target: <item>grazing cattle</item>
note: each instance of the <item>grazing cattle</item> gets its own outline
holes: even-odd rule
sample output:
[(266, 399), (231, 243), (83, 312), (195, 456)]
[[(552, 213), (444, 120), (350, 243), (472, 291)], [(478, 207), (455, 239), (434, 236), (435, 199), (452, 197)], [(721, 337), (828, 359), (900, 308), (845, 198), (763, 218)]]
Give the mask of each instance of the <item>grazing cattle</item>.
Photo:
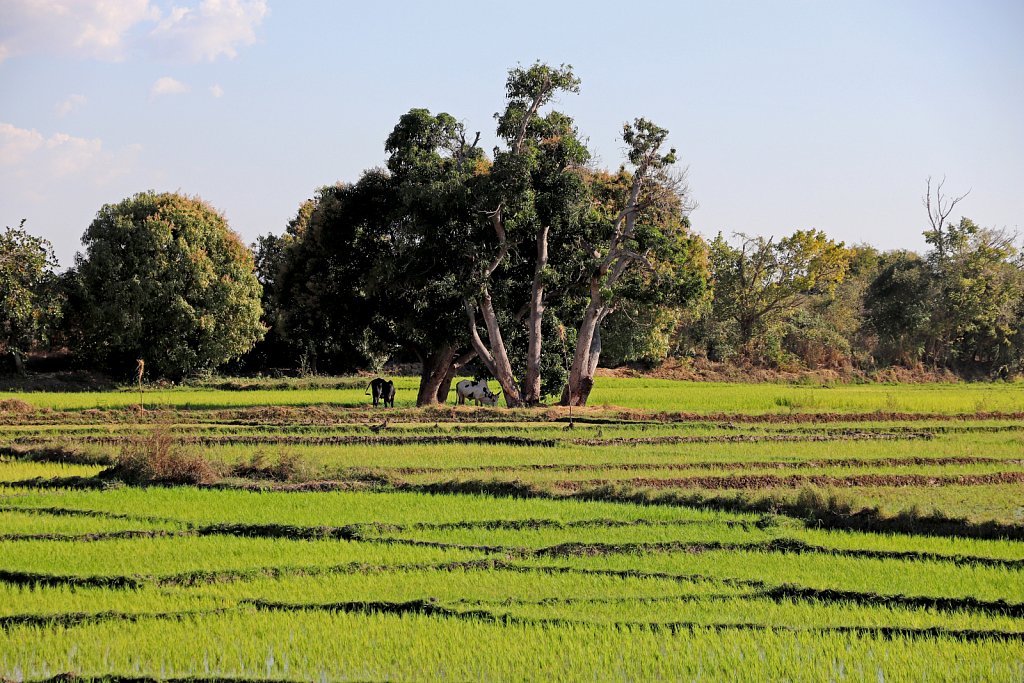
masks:
[(501, 392), (494, 393), (490, 391), (486, 380), (482, 380), (475, 382), (468, 380), (464, 380), (457, 383), (456, 387), (457, 399), (457, 404), (462, 405), (467, 399), (471, 399), (475, 401), (477, 405), (496, 405)]
[(394, 408), (394, 401), (396, 393), (396, 388), (393, 381), (376, 378), (368, 384), (366, 394), (372, 394), (373, 406), (377, 407), (380, 401), (383, 401), (385, 408), (390, 407)]

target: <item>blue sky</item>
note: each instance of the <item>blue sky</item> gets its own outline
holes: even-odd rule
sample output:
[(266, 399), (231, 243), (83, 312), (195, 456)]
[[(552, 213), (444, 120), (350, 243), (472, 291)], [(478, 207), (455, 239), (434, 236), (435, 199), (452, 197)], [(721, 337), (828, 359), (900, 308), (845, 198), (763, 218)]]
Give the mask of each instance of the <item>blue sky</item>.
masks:
[(781, 234), (813, 226), (849, 243), (865, 241), (884, 248), (922, 248), (924, 178), (945, 175), (949, 192), (972, 192), (959, 208), (982, 225), (1017, 229), (1024, 212), (1024, 2), (577, 2), (330, 2), (263, 0), (0, 0), (0, 225), (15, 225), (25, 217), (28, 230), (52, 240), (62, 265), (70, 265), (81, 235), (101, 205), (149, 188), (198, 194), (223, 211), (246, 242), (265, 232), (280, 233), (300, 203), (320, 185), (357, 178), (361, 170), (384, 163), (383, 141), (401, 114), (415, 106), (450, 112), (492, 142), (494, 113), (502, 108), (505, 71), (520, 62), (571, 63), (582, 80), (582, 92), (563, 97), (556, 106), (574, 117), (602, 166), (621, 163), (620, 125), (635, 116), (648, 117), (670, 130), (699, 206), (691, 218), (699, 232)]

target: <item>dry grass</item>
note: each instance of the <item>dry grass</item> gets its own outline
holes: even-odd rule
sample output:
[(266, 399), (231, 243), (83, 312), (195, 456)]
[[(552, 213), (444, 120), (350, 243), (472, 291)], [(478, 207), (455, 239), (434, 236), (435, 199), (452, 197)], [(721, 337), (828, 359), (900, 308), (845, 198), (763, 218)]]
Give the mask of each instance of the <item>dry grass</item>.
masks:
[(18, 399), (5, 399), (0, 401), (0, 412), (7, 412), (21, 414), (31, 413), (35, 411), (35, 407), (25, 401)]
[(218, 473), (202, 455), (182, 444), (173, 434), (169, 425), (159, 424), (150, 431), (133, 437), (122, 446), (111, 474), (131, 484), (210, 484), (220, 479)]

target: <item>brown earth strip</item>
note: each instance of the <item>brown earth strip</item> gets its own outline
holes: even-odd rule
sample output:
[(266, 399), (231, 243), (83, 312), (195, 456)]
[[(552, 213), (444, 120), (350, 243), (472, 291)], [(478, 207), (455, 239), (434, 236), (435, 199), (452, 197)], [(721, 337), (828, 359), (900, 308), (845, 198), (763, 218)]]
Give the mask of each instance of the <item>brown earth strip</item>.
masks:
[[(886, 425), (882, 426), (861, 426), (854, 430), (847, 428), (836, 428), (811, 426), (789, 427), (771, 427), (772, 433), (809, 433), (840, 434), (851, 431), (860, 432), (886, 432), (894, 434), (907, 433), (926, 433), (934, 435), (947, 434), (1024, 432), (1024, 424), (980, 425), (959, 425), (943, 424), (941, 425), (915, 426)], [(739, 425), (715, 425), (721, 429), (740, 429)]]
[(811, 544), (798, 539), (785, 538), (739, 543), (708, 541), (693, 542), (677, 541), (642, 543), (603, 543), (569, 542), (538, 548), (468, 544), (395, 537), (366, 535), (363, 530), (371, 525), (356, 524), (340, 527), (300, 527), (270, 524), (256, 525), (230, 524), (218, 524), (194, 530), (199, 535), (229, 535), (270, 538), (313, 539), (333, 539), (473, 551), (523, 558), (530, 557), (564, 557), (671, 552), (701, 553), (715, 551), (747, 551), (798, 554), (810, 553), (844, 557), (939, 562), (963, 566), (969, 565), (999, 567), (1014, 570), (1024, 569), (1024, 559), (1008, 559), (959, 554), (953, 555), (919, 551), (899, 551), (835, 548)]
[(817, 434), (811, 433), (722, 435), (628, 437), (623, 437), (604, 439), (574, 439), (571, 444), (584, 446), (614, 446), (659, 445), (705, 443), (737, 443), (863, 441), (930, 440), (934, 435), (924, 431), (891, 433), (879, 432), (845, 431), (841, 432)]
[(914, 413), (883, 411), (856, 413), (839, 413), (831, 412), (809, 413), (786, 413), (746, 414), (726, 413), (704, 414), (684, 412), (669, 412), (647, 413), (635, 411), (621, 411), (618, 417), (625, 419), (636, 416), (662, 423), (667, 422), (717, 422), (751, 424), (799, 424), (812, 423), (823, 424), (841, 422), (913, 422), (926, 421), (949, 422), (991, 420), (1024, 420), (1024, 412), (982, 411), (971, 413)]
[(716, 551), (749, 552), (765, 552), (789, 554), (820, 554), (838, 557), (942, 562), (960, 566), (978, 566), (997, 567), (1013, 570), (1024, 569), (1024, 559), (1007, 559), (960, 555), (947, 555), (927, 552), (832, 548), (810, 544), (797, 539), (782, 538), (744, 543), (707, 541), (695, 542), (676, 541), (643, 543), (599, 543), (569, 542), (542, 548), (529, 548), (514, 546), (491, 546), (411, 539), (380, 538), (367, 537), (360, 541), (483, 552), (517, 558), (546, 557), (584, 557), (654, 553), (684, 553), (697, 554)]
[(810, 544), (798, 539), (786, 538), (778, 538), (767, 541), (741, 543), (719, 542), (680, 542), (636, 543), (614, 544), (571, 542), (534, 550), (514, 549), (509, 550), (523, 552), (525, 556), (554, 557), (600, 556), (618, 554), (632, 554), (652, 552), (683, 552), (699, 554), (704, 552), (721, 551), (773, 552), (788, 554), (821, 554), (839, 557), (941, 562), (961, 566), (976, 566), (999, 567), (1011, 570), (1024, 570), (1024, 559), (1009, 559), (962, 555), (949, 555), (920, 551), (896, 551), (865, 549), (844, 549)]
[(892, 595), (843, 590), (810, 588), (791, 584), (785, 584), (765, 590), (766, 597), (783, 600), (795, 599), (812, 600), (822, 602), (851, 602), (857, 604), (873, 606), (888, 606), (930, 609), (945, 611), (970, 611), (1017, 618), (1024, 617), (1024, 603), (1009, 603), (1005, 600), (985, 601), (972, 597), (953, 598), (921, 596)]
[(62, 488), (81, 489), (103, 489), (108, 488), (110, 482), (93, 477), (72, 476), (55, 478), (39, 477), (23, 480), (0, 482), (0, 485), (10, 487), (36, 489), (58, 489)]
[[(10, 457), (22, 461), (49, 463), (60, 463), (90, 465), (101, 465), (110, 464), (111, 460), (110, 455), (104, 454), (84, 453), (80, 451), (62, 446), (48, 445), (44, 447), (11, 445), (0, 447), (0, 457)], [(44, 443), (48, 439), (44, 437), (27, 437), (40, 439), (40, 443)]]
[[(222, 435), (216, 436), (182, 437), (174, 440), (181, 443), (209, 446), (220, 445), (293, 445), (314, 446), (337, 445), (448, 445), (496, 445), (550, 447), (556, 446), (559, 440), (512, 436), (437, 435), (385, 436), (351, 435), (323, 436), (275, 435)], [(87, 435), (72, 439), (79, 444), (117, 446), (136, 440), (139, 435), (95, 436)], [(19, 446), (30, 446), (50, 443), (52, 439), (35, 436), (14, 438), (13, 443)]]
[(0, 569), (0, 582), (17, 585), (36, 586), (54, 586), (69, 585), (83, 587), (122, 588), (139, 588), (145, 583), (133, 577), (115, 576), (79, 576), (44, 574), (40, 573), (15, 571)]
[(707, 461), (684, 463), (641, 463), (619, 462), (597, 463), (536, 463), (516, 465), (485, 465), (470, 467), (410, 467), (388, 468), (388, 472), (403, 475), (430, 474), (451, 474), (459, 472), (504, 472), (557, 470), (561, 471), (650, 470), (697, 470), (704, 469), (727, 470), (762, 469), (817, 469), (827, 467), (847, 468), (868, 467), (931, 466), (984, 464), (1024, 464), (1024, 459), (1003, 459), (972, 456), (930, 457), (913, 456), (866, 459), (862, 458), (848, 458), (821, 460), (779, 461), (735, 461), (729, 462)]
[[(797, 488), (804, 486), (816, 486), (838, 488), (861, 487), (927, 487), (961, 485), (966, 486), (1024, 483), (1024, 472), (999, 472), (982, 474), (938, 475), (904, 474), (867, 474), (843, 476), (821, 475), (795, 475), (781, 476), (768, 474), (762, 475), (714, 476), (663, 479), (655, 478), (636, 478), (615, 482), (621, 485), (653, 489), (674, 488), (737, 489)], [(568, 491), (579, 491), (587, 488), (608, 485), (606, 478), (580, 481), (562, 480), (552, 482), (555, 487)]]
[(90, 623), (105, 621), (126, 621), (133, 622), (145, 619), (180, 620), (197, 616), (204, 616), (225, 613), (232, 610), (222, 609), (212, 609), (175, 612), (139, 613), (108, 611), (91, 613), (79, 612), (38, 615), (32, 614), (22, 615), (0, 616), (0, 630), (6, 630), (13, 627), (24, 626), (43, 628), (58, 626), (69, 627)]
[(122, 539), (189, 536), (196, 534), (191, 530), (123, 530), (111, 532), (96, 532), (76, 534), (47, 533), (43, 534), (0, 534), (0, 541), (60, 541), (89, 542)]
[[(182, 421), (256, 426), (293, 425), (326, 426), (337, 424), (377, 424), (385, 415), (362, 406), (336, 406), (315, 405), (290, 407), (280, 406), (221, 409), (207, 408), (139, 411), (137, 407), (118, 409), (57, 410), (41, 409), (27, 414), (0, 412), (0, 425), (45, 425), (115, 423), (153, 424), (177, 417)], [(782, 424), (821, 424), (849, 422), (965, 422), (983, 420), (1024, 420), (1024, 411), (982, 411), (971, 413), (913, 413), (886, 411), (851, 413), (820, 412), (816, 413), (769, 413), (757, 415), (730, 413), (654, 412), (638, 410), (593, 408), (581, 410), (573, 419), (578, 424), (635, 424), (693, 423)], [(385, 416), (396, 421), (428, 423), (440, 422), (481, 423), (530, 421), (569, 422), (563, 408), (554, 408), (545, 410), (469, 409), (448, 407), (425, 409), (401, 409), (390, 411)]]
[(516, 498), (569, 499), (645, 505), (678, 506), (738, 513), (759, 513), (769, 515), (783, 515), (800, 521), (810, 528), (943, 537), (957, 537), (994, 540), (1024, 540), (1024, 525), (1002, 523), (990, 520), (977, 522), (964, 518), (949, 517), (940, 513), (922, 514), (915, 512), (884, 513), (878, 508), (854, 508), (852, 504), (832, 497), (825, 497), (807, 488), (795, 499), (770, 493), (754, 498), (738, 493), (724, 494), (629, 489), (606, 482), (602, 485), (571, 492), (557, 492), (529, 482), (473, 479), (421, 483), (395, 482), (395, 490), (451, 495), (469, 494)]
[[(294, 679), (250, 678), (225, 676), (177, 677), (161, 677), (129, 676), (105, 674), (101, 676), (81, 675), (76, 672), (64, 672), (51, 677), (39, 679), (24, 679), (23, 683), (294, 683)], [(0, 683), (16, 683), (1, 678)]]
[[(208, 446), (243, 445), (325, 446), (362, 445), (395, 446), (406, 445), (495, 445), (537, 447), (554, 447), (560, 444), (583, 446), (622, 446), (733, 443), (762, 443), (929, 440), (934, 436), (926, 431), (902, 432), (897, 433), (846, 430), (834, 433), (748, 434), (630, 437), (561, 440), (553, 438), (540, 438), (517, 436), (477, 435), (397, 435), (393, 436), (345, 435), (323, 436), (279, 435), (225, 435), (178, 437), (174, 439), (178, 443)], [(52, 445), (53, 437), (25, 436), (12, 439), (12, 446), (0, 450), (0, 454), (38, 461), (77, 462), (92, 464), (108, 462), (108, 457), (78, 453)], [(139, 435), (87, 435), (61, 438), (83, 445), (119, 446), (137, 440)]]

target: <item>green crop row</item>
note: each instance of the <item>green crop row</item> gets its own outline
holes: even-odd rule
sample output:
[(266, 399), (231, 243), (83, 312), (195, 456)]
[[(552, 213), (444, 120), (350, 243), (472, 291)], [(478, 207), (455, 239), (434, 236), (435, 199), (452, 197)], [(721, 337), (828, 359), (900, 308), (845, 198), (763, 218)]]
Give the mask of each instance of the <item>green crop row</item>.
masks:
[[(959, 413), (1024, 410), (1024, 384), (968, 384), (797, 386), (777, 384), (744, 384), (689, 382), (640, 378), (619, 378), (601, 377), (590, 396), (592, 406), (610, 405), (645, 410), (702, 413), (869, 412), (873, 411)], [(213, 409), (246, 406), (288, 406), (321, 405), (365, 406), (371, 402), (362, 388), (233, 391), (197, 388), (147, 390), (142, 398), (146, 405), (193, 409)], [(87, 392), (64, 394), (0, 393), (0, 399), (20, 399), (36, 407), (63, 410), (125, 407), (139, 404), (139, 397), (136, 391), (117, 392)], [(417, 378), (401, 377), (395, 379), (398, 390), (396, 406), (411, 406), (415, 402)]]
[(182, 524), (144, 520), (122, 519), (87, 516), (51, 514), (32, 512), (21, 512), (13, 510), (0, 510), (0, 537), (9, 537), (19, 535), (78, 535), (112, 533), (127, 531), (153, 532), (178, 530), (184, 528)]
[(273, 612), (255, 610), (169, 620), (107, 621), (72, 627), (39, 628), (26, 626), (0, 631), (0, 675), (20, 679), (44, 678), (65, 670), (87, 675), (114, 673), (134, 676), (267, 678), (297, 680), (482, 680), (670, 680), (961, 680), (984, 681), (1019, 680), (1024, 674), (1018, 643), (999, 640), (964, 641), (956, 638), (887, 637), (811, 630), (798, 631), (690, 629), (679, 631), (581, 624), (491, 623), (479, 620), (379, 613)]
[(321, 570), (352, 565), (386, 566), (467, 561), (483, 558), (485, 553), (436, 548), (329, 540), (296, 540), (281, 538), (248, 538), (228, 536), (203, 536), (199, 537), (149, 537), (101, 540), (86, 543), (70, 541), (0, 541), (0, 569), (21, 574), (82, 577), (120, 577), (148, 579), (172, 578), (185, 574), (214, 574), (218, 572), (299, 571)]
[(820, 554), (795, 554), (759, 551), (731, 550), (709, 550), (700, 553), (685, 552), (542, 557), (516, 560), (524, 566), (555, 566), (604, 571), (658, 573), (674, 576), (700, 575), (719, 580), (755, 581), (774, 586), (789, 584), (820, 590), (853, 591), (858, 593), (956, 598), (969, 597), (985, 601), (1005, 600), (1015, 604), (1024, 603), (1024, 572), (1016, 569), (972, 565), (960, 566), (939, 562), (836, 556)]
[(66, 491), (56, 495), (45, 492), (17, 491), (17, 495), (5, 495), (0, 490), (0, 504), (28, 508), (57, 506), (76, 510), (154, 516), (192, 524), (238, 523), (307, 526), (339, 526), (370, 523), (399, 524), (543, 519), (566, 523), (589, 519), (628, 521), (638, 520), (661, 521), (699, 520), (706, 521), (755, 521), (757, 516), (678, 507), (538, 499), (509, 499), (470, 495), (465, 496), (427, 495), (415, 493), (313, 492), (260, 492), (182, 488), (122, 488), (113, 490)]
[[(567, 544), (604, 545), (667, 544), (729, 544), (736, 545), (791, 541), (796, 548), (801, 544), (815, 548), (854, 553), (907, 553), (910, 560), (914, 560), (913, 554), (942, 557), (968, 564), (973, 560), (1004, 560), (1024, 563), (1024, 543), (1004, 540), (978, 540), (906, 535), (826, 531), (804, 528), (790, 524), (776, 525), (732, 525), (706, 522), (697, 524), (673, 525), (598, 526), (578, 528), (558, 528), (490, 529), (477, 527), (448, 529), (410, 528), (399, 530), (366, 528), (359, 531), (368, 537), (395, 538), (461, 545), (506, 547), (537, 550)], [(787, 547), (784, 543), (778, 546), (782, 549)]]

